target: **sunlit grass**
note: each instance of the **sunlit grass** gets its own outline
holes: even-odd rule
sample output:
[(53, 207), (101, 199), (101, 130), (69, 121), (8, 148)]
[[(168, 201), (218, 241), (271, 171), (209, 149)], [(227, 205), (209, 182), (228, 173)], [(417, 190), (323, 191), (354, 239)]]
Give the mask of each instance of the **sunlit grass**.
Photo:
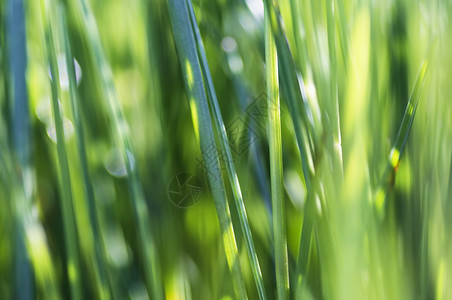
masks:
[(186, 0), (66, 0), (0, 0), (0, 299), (451, 299), (452, 225), (452, 92), (451, 23), (452, 5), (447, 1), (268, 0), (224, 1)]

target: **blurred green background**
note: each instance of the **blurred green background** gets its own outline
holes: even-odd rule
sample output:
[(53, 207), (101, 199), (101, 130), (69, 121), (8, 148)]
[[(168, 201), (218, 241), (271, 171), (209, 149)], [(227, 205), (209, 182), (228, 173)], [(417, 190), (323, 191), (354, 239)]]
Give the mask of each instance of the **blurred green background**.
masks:
[[(235, 299), (233, 276), (228, 267), (216, 209), (197, 137), (184, 79), (183, 62), (179, 60), (170, 7), (166, 0), (44, 0), (40, 1), (0, 0), (0, 299)], [(278, 1), (283, 31), (274, 37), (287, 39), (294, 70), (314, 124), (310, 132), (317, 150), (311, 154), (311, 176), (304, 173), (294, 127), (304, 116), (288, 108), (289, 95), (281, 92), (282, 167), (289, 276), (289, 298), (298, 299), (452, 299), (452, 60), (452, 0), (282, 0)], [(174, 1), (193, 5), (235, 165), (268, 300), (277, 298), (272, 208), (270, 159), (267, 111), (278, 108), (269, 106), (266, 81), (264, 4), (260, 0)], [(231, 187), (226, 185), (239, 260), (248, 298), (259, 299)], [(420, 96), (411, 131), (401, 128), (408, 137), (403, 151), (394, 146), (404, 116), (410, 118), (408, 103), (414, 87), (419, 87)], [(424, 84), (414, 83), (425, 61), (429, 62)], [(313, 220), (312, 234), (301, 234), (306, 220)], [(228, 178), (225, 160), (220, 154), (223, 177)], [(307, 190), (306, 175), (311, 177), (311, 190)], [(67, 64), (73, 57), (75, 69)], [(280, 78), (281, 91), (286, 83)]]

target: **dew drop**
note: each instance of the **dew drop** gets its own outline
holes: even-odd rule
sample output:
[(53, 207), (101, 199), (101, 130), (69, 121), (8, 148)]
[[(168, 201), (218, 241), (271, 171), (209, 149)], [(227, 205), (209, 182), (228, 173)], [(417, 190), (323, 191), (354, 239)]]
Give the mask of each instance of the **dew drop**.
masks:
[[(119, 149), (120, 148), (113, 148), (107, 155), (104, 161), (104, 165), (106, 169), (112, 176), (117, 177), (126, 177), (127, 175), (127, 169), (123, 158)], [(131, 169), (133, 169), (135, 164), (135, 160), (133, 154), (129, 151), (127, 151), (127, 154), (129, 161)]]
[[(63, 125), (64, 135), (65, 141), (69, 140), (72, 136), (74, 133), (74, 127), (72, 123), (69, 119), (65, 118), (63, 118)], [(57, 137), (55, 125), (53, 122), (52, 124), (47, 126), (47, 134), (51, 140), (55, 143), (57, 142)]]
[(243, 62), (239, 55), (233, 55), (228, 58), (228, 60), (229, 66), (232, 72), (236, 73), (240, 73), (243, 69)]
[(114, 266), (118, 268), (122, 268), (128, 265), (131, 261), (130, 250), (126, 243), (123, 232), (118, 228), (112, 227), (107, 229), (106, 240), (107, 247), (108, 251), (108, 259)]
[[(44, 97), (39, 100), (38, 106), (37, 104), (35, 111), (36, 115), (41, 122), (49, 124), (49, 123), (53, 122), (53, 117), (52, 106), (50, 97)], [(58, 100), (60, 112), (62, 112), (63, 108), (61, 102)]]
[(234, 52), (237, 48), (237, 44), (234, 38), (229, 36), (224, 38), (223, 38), (221, 42), (221, 45), (224, 51), (229, 52), (227, 53)]
[[(59, 77), (60, 86), (62, 90), (67, 91), (69, 88), (69, 78), (65, 54), (60, 54), (57, 56), (57, 60)], [(76, 82), (78, 86), (80, 82), (82, 77), (82, 71), (80, 66), (76, 59), (74, 59), (74, 65), (76, 77)], [(52, 75), (49, 67), (49, 75), (52, 80)]]
[(258, 0), (246, 0), (246, 3), (249, 9), (256, 19), (263, 19), (264, 17), (264, 6), (262, 1)]

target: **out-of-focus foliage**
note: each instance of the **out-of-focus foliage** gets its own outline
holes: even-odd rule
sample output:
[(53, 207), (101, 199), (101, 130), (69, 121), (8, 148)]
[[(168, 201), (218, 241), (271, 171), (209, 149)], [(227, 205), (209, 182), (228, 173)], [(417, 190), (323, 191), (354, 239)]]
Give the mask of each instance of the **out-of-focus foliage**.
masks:
[[(188, 299), (283, 298), (285, 294), (292, 299), (452, 299), (452, 55), (452, 2), (447, 0), (248, 0), (244, 1), (172, 0), (0, 0), (0, 299)], [(282, 268), (287, 260), (288, 274)]]

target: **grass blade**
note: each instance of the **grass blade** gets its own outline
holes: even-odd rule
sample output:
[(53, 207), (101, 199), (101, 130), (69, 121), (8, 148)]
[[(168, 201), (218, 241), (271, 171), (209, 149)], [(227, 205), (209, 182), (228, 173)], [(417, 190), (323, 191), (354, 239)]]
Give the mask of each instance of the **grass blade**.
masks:
[[(304, 178), (308, 195), (313, 195), (313, 189), (312, 178), (314, 177), (315, 169), (309, 162), (315, 161), (313, 156), (315, 153), (315, 128), (311, 110), (307, 100), (303, 80), (299, 82), (289, 47), (282, 28), (281, 17), (277, 3), (268, 0), (264, 0), (264, 5), (269, 24), (265, 25), (270, 27), (267, 29), (272, 32), (278, 56), (278, 63), (281, 71), (280, 76), (282, 90), (286, 96), (295, 132), (296, 139), (301, 158)], [(302, 253), (301, 251), (308, 250), (311, 239), (313, 220), (314, 215), (305, 209), (305, 216), (303, 220), (303, 230), (300, 243), (298, 269), (307, 269), (303, 266), (307, 265), (308, 253)], [(315, 197), (308, 197), (307, 201), (312, 202)], [(313, 206), (308, 203), (307, 207)], [(299, 113), (299, 112), (301, 112), (301, 119)], [(307, 274), (300, 274), (303, 276)]]
[(133, 166), (128, 153), (134, 156), (134, 151), (128, 127), (123, 113), (119, 103), (119, 98), (115, 87), (112, 73), (103, 52), (95, 19), (86, 1), (73, 1), (76, 11), (82, 18), (81, 26), (84, 33), (88, 38), (88, 46), (92, 56), (99, 63), (99, 71), (98, 75), (101, 80), (102, 88), (104, 95), (103, 100), (107, 102), (105, 106), (108, 108), (108, 113), (110, 120), (113, 124), (113, 135), (117, 143), (128, 174), (127, 179), (131, 200), (134, 221), (136, 226), (140, 251), (139, 256), (143, 264), (143, 269), (145, 276), (145, 280), (148, 293), (154, 299), (162, 299), (163, 295), (162, 284), (158, 275), (159, 266), (157, 258), (157, 251), (153, 236), (150, 229), (148, 209), (140, 182), (137, 167)]
[[(300, 84), (304, 91), (303, 81), (299, 82), (291, 53), (284, 33), (282, 29), (281, 16), (277, 4), (269, 0), (265, 0), (264, 2), (274, 39), (278, 55), (278, 63), (280, 67), (280, 71), (281, 87), (287, 99), (289, 108), (294, 126), (295, 134), (302, 161), (302, 167), (306, 185), (308, 190), (311, 188), (311, 178), (314, 172), (313, 167), (308, 164), (312, 160), (312, 156), (315, 152), (315, 128), (311, 110), (305, 93), (300, 89)], [(299, 112), (301, 112), (301, 119), (299, 113)]]
[(292, 121), (294, 125), (295, 135), (302, 162), (302, 168), (307, 191), (307, 203), (304, 212), (302, 236), (300, 242), (298, 261), (298, 269), (302, 279), (307, 273), (307, 267), (315, 216), (314, 212), (314, 185), (312, 181), (315, 173), (316, 150), (315, 146), (317, 143), (316, 128), (310, 107), (306, 95), (303, 79), (299, 81), (291, 53), (283, 29), (282, 20), (277, 3), (267, 0), (263, 3), (268, 14), (269, 26), (268, 30), (272, 32), (278, 56), (278, 61), (281, 73), (280, 75), (281, 87), (287, 99)]
[(278, 75), (278, 60), (276, 47), (271, 30), (268, 9), (265, 10), (265, 45), (266, 79), (268, 103), (269, 130), (268, 128), (269, 142), (270, 170), (273, 219), (273, 230), (275, 253), (275, 261), (277, 288), (277, 299), (289, 299), (289, 281), (288, 262), (285, 211), (284, 198), (283, 171), (281, 129), (280, 109)]
[(179, 59), (184, 76), (185, 84), (188, 95), (196, 135), (199, 142), (205, 165), (208, 167), (208, 179), (214, 198), (221, 230), (229, 268), (232, 273), (234, 288), (237, 296), (240, 300), (246, 298), (246, 292), (240, 268), (238, 252), (223, 181), (221, 173), (218, 152), (215, 146), (215, 138), (206, 95), (203, 82), (203, 78), (194, 34), (191, 28), (190, 17), (186, 0), (169, 0), (169, 8), (175, 42)]
[(338, 0), (334, 0), (334, 9), (337, 10), (338, 14), (339, 24), (338, 28), (340, 45), (341, 45), (342, 58), (345, 66), (347, 67), (348, 60), (347, 59), (349, 45), (349, 41), (346, 23), (346, 18), (344, 5), (344, 1)]
[(246, 246), (260, 300), (261, 299), (266, 299), (265, 290), (263, 282), (262, 275), (249, 224), (238, 178), (236, 173), (230, 148), (226, 131), (219, 106), (212, 79), (208, 65), (206, 56), (201, 37), (192, 5), (190, 0), (186, 0), (187, 5), (190, 13), (190, 18), (197, 45), (198, 54), (201, 61), (201, 69), (205, 80), (208, 93), (207, 93), (210, 106), (213, 108), (215, 127), (217, 134), (220, 138), (221, 144), (221, 149), (226, 155), (226, 165), (230, 183), (232, 188), (235, 202), (241, 225), (242, 231), (245, 237)]
[[(327, 27), (328, 35), (328, 44), (331, 74), (330, 77), (330, 91), (328, 105), (328, 109), (330, 118), (325, 118), (327, 119), (330, 136), (327, 143), (330, 144), (332, 159), (333, 160), (334, 172), (338, 173), (342, 173), (342, 151), (341, 142), (340, 123), (339, 104), (338, 93), (337, 72), (338, 74), (337, 66), (336, 43), (336, 34), (334, 8), (334, 0), (327, 0), (326, 3)], [(342, 176), (340, 175), (334, 177), (339, 178)]]
[(88, 169), (87, 157), (84, 138), (84, 132), (79, 112), (79, 107), (80, 103), (77, 89), (76, 78), (74, 63), (69, 42), (69, 38), (66, 15), (64, 7), (61, 3), (58, 7), (58, 25), (60, 34), (59, 38), (63, 45), (63, 50), (65, 54), (66, 63), (68, 75), (69, 89), (69, 94), (71, 110), (75, 126), (75, 134), (78, 154), (81, 167), (84, 185), (84, 193), (89, 206), (90, 228), (92, 228), (92, 237), (95, 241), (99, 241), (94, 250), (94, 256), (87, 259), (94, 261), (92, 264), (94, 276), (96, 281), (97, 298), (101, 299), (111, 299), (109, 285), (106, 281), (107, 272), (105, 259), (106, 257), (105, 245), (99, 231), (100, 221), (98, 217), (93, 188), (89, 174)]
[[(26, 76), (27, 57), (26, 52), (25, 23), (22, 1), (9, 1), (8, 8), (7, 38), (8, 38), (10, 70), (10, 87), (12, 92), (13, 106), (12, 118), (13, 148), (14, 155), (11, 155), (10, 149), (4, 146), (3, 133), (0, 149), (0, 163), (2, 170), (0, 180), (7, 179), (9, 183), (5, 193), (9, 199), (14, 199), (13, 207), (13, 223), (15, 227), (14, 238), (14, 250), (15, 278), (14, 297), (18, 299), (32, 299), (35, 292), (44, 292), (47, 298), (52, 300), (60, 298), (57, 282), (46, 237), (42, 224), (38, 221), (36, 216), (31, 213), (34, 205), (32, 198), (34, 191), (31, 155), (31, 134), (28, 97), (27, 93)], [(11, 161), (16, 166), (13, 170)], [(35, 291), (34, 279), (37, 287)]]
[(48, 18), (51, 14), (49, 1), (43, 0), (42, 5), (43, 20), (47, 20), (44, 25), (45, 31), (45, 40), (51, 77), (50, 81), (51, 87), (51, 101), (57, 140), (57, 149), (61, 190), (61, 202), (62, 216), (64, 231), (65, 248), (67, 252), (67, 273), (70, 289), (72, 299), (82, 299), (82, 289), (80, 263), (76, 224), (72, 195), (68, 161), (63, 128), (62, 117), (58, 102), (59, 92), (59, 73), (56, 56), (52, 25)]
[(412, 93), (406, 107), (406, 109), (393, 146), (390, 152), (386, 168), (375, 193), (375, 202), (374, 202), (377, 214), (380, 218), (384, 217), (387, 204), (387, 194), (389, 189), (394, 185), (396, 172), (399, 166), (400, 160), (402, 154), (409, 136), (420, 97), (420, 93), (424, 82), (429, 63), (429, 60), (425, 60), (417, 76)]

